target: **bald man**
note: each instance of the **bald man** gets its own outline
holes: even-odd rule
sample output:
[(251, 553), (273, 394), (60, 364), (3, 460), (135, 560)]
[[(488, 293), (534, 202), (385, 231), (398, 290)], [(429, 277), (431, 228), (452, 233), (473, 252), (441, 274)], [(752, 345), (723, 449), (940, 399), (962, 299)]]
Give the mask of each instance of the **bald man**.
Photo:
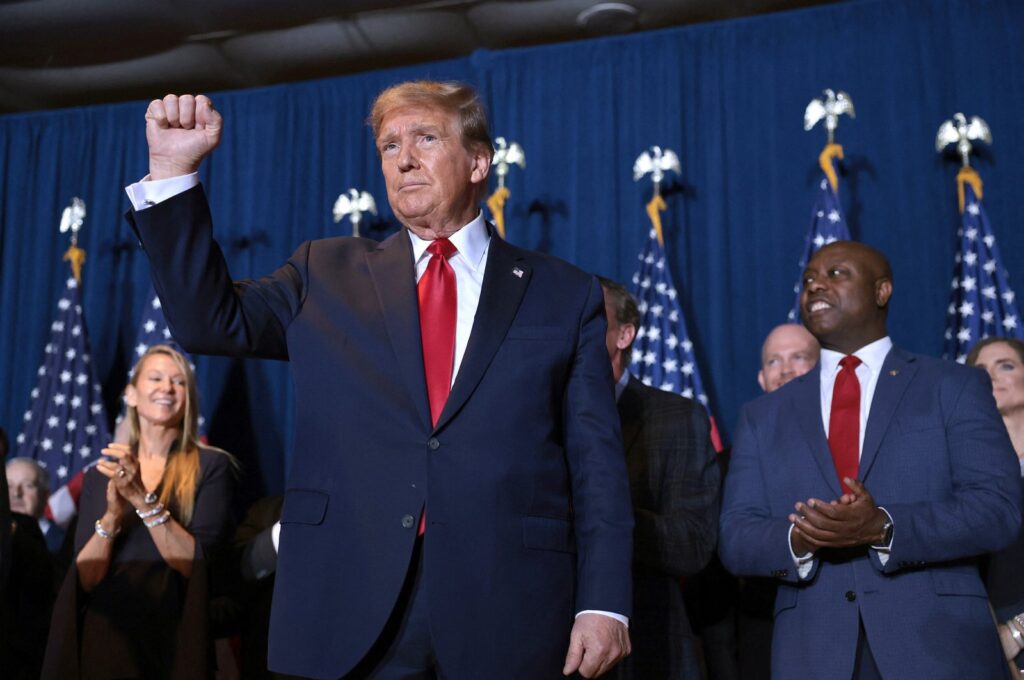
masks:
[(809, 372), (818, 362), (820, 347), (814, 336), (801, 324), (789, 323), (777, 326), (768, 334), (762, 347), (762, 366), (758, 373), (758, 383), (764, 392), (772, 392), (797, 377)]
[(884, 255), (860, 243), (842, 241), (825, 246), (812, 257), (803, 274), (802, 321), (823, 347), (818, 368), (744, 406), (738, 423), (722, 509), (720, 553), (725, 566), (737, 575), (770, 576), (778, 580), (771, 664), (774, 679), (1000, 678), (1007, 670), (975, 558), (1010, 544), (1020, 527), (1019, 466), (983, 372), (908, 352), (894, 345), (885, 330), (894, 277)]

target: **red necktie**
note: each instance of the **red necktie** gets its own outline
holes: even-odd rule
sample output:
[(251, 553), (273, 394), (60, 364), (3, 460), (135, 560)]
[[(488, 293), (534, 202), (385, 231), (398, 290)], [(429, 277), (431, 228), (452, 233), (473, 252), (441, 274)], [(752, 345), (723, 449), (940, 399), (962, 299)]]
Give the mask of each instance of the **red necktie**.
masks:
[(847, 355), (839, 363), (842, 368), (835, 380), (830, 416), (828, 441), (843, 493), (851, 493), (849, 487), (842, 481), (844, 477), (857, 478), (859, 466), (860, 386), (855, 370), (863, 362), (855, 355)]
[[(458, 250), (448, 239), (436, 239), (426, 249), (432, 256), (417, 286), (423, 359), (432, 424), (436, 425), (449, 395), (453, 370), (457, 311), (457, 290), (454, 272), (447, 259)], [(425, 533), (425, 506), (421, 513), (418, 531), (419, 537)]]
[(436, 425), (449, 394), (453, 372), (457, 307), (457, 290), (454, 272), (447, 259), (458, 251), (448, 239), (436, 239), (426, 249), (432, 256), (418, 284), (418, 297), (422, 346), (426, 383), (431, 414), (432, 424)]

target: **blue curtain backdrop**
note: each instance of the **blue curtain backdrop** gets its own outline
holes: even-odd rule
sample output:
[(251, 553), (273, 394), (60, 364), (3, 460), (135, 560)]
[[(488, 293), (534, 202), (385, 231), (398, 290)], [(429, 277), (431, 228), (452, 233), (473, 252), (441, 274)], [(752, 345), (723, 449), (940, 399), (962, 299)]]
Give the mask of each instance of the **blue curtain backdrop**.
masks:
[[(771, 327), (785, 319), (818, 179), (817, 156), (825, 141), (823, 131), (802, 132), (803, 108), (826, 87), (845, 90), (854, 97), (858, 118), (842, 120), (838, 138), (846, 150), (840, 197), (853, 235), (889, 254), (896, 274), (890, 328), (895, 341), (913, 350), (941, 355), (957, 227), (954, 160), (939, 158), (933, 146), (938, 125), (958, 110), (987, 118), (996, 142), (973, 162), (985, 182), (985, 202), (1014, 284), (1024, 290), (1024, 233), (1017, 192), (1024, 183), (1024, 4), (1016, 0), (870, 0), (741, 20), (546, 47), (479, 53), (464, 59), (313, 82), (213, 95), (227, 122), (223, 142), (203, 171), (219, 238), (237, 278), (262, 275), (279, 265), (302, 240), (350, 232), (330, 219), (337, 194), (352, 186), (374, 193), (382, 214), (363, 231), (378, 239), (395, 230), (365, 118), (374, 95), (389, 84), (412, 78), (458, 79), (477, 85), (489, 106), (494, 132), (524, 145), (529, 166), (512, 170), (506, 217), (509, 241), (564, 257), (585, 269), (628, 281), (649, 225), (643, 209), (651, 182), (633, 183), (630, 169), (639, 152), (655, 143), (676, 150), (682, 161), (682, 176), (670, 178), (666, 192), (665, 243), (714, 411), (728, 436), (741, 404), (759, 394), (755, 379), (761, 340)], [(67, 267), (59, 259), (68, 243), (57, 231), (61, 211), (73, 195), (85, 199), (89, 213), (80, 244), (86, 249), (85, 308), (97, 370), (111, 404), (119, 397), (148, 284), (148, 265), (120, 214), (129, 206), (122, 188), (147, 172), (143, 118), (146, 102), (0, 117), (0, 347), (0, 425), (18, 433)], [(283, 363), (204, 358), (197, 360), (203, 397), (211, 406), (210, 439), (239, 455), (247, 468), (246, 496), (281, 490), (290, 458), (291, 386)]]

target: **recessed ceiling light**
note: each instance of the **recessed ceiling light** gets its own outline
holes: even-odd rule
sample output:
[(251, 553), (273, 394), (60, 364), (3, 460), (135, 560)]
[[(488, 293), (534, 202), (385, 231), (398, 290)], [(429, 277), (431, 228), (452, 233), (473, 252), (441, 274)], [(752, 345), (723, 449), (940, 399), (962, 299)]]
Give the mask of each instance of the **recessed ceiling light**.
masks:
[(629, 4), (617, 2), (600, 2), (580, 12), (577, 17), (577, 24), (593, 35), (603, 35), (625, 33), (636, 28), (638, 12), (636, 8)]

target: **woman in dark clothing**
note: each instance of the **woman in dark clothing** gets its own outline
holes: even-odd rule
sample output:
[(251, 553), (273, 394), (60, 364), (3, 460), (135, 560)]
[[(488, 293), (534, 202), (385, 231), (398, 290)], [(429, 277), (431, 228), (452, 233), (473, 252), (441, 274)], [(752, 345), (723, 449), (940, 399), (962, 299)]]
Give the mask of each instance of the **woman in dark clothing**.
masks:
[(194, 377), (185, 357), (167, 345), (155, 345), (142, 356), (125, 391), (130, 434), (128, 444), (113, 443), (103, 450), (105, 458), (86, 474), (81, 500), (74, 567), (65, 581), (55, 609), (43, 675), (48, 678), (212, 678), (212, 642), (208, 634), (206, 561), (228, 535), (233, 461), (225, 451), (200, 445), (197, 435), (198, 405)]
[[(1021, 464), (1022, 486), (1024, 488), (1024, 343), (1016, 339), (993, 337), (981, 341), (975, 345), (967, 359), (967, 363), (986, 370), (992, 381), (994, 398)], [(985, 576), (990, 602), (997, 617), (999, 633), (1005, 655), (1018, 677), (1024, 677), (1019, 671), (1024, 665), (1024, 529), (1016, 541), (1004, 550), (989, 556)]]

